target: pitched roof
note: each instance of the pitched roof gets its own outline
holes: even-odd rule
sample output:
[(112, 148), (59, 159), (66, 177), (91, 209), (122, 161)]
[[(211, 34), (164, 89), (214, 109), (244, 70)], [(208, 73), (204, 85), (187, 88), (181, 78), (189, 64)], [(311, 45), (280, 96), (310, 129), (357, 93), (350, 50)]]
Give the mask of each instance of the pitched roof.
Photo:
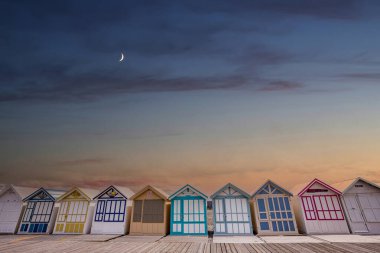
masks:
[(359, 181), (362, 181), (370, 185), (379, 189), (380, 189), (380, 185), (376, 184), (377, 183), (372, 182), (360, 177), (356, 177), (358, 178), (350, 179), (332, 184), (330, 185), (332, 186), (340, 191), (344, 194), (346, 192), (352, 187)]
[(123, 195), (126, 199), (130, 199), (135, 193), (127, 187), (119, 186), (109, 185), (111, 186), (109, 186), (101, 192), (96, 195), (93, 199), (99, 198), (101, 196), (107, 192), (110, 188), (114, 188)]
[(43, 191), (50, 195), (51, 198), (55, 200), (65, 193), (65, 191), (61, 190), (49, 189), (45, 189), (42, 187), (33, 192), (22, 200), (25, 201), (26, 201), (35, 196), (38, 192)]
[(146, 186), (134, 194), (130, 199), (134, 199), (143, 193), (148, 190), (150, 190), (154, 192), (162, 198), (166, 200), (168, 200), (169, 196), (168, 194), (159, 188), (149, 185)]
[(267, 184), (271, 184), (283, 191), (285, 193), (291, 196), (293, 196), (293, 194), (287, 190), (270, 180), (268, 179), (267, 181), (258, 188), (257, 189), (252, 195), (253, 198), (262, 188), (264, 188)]
[(6, 192), (11, 189), (18, 194), (21, 199), (22, 200), (28, 196), (32, 193), (38, 189), (30, 187), (17, 186), (10, 184), (11, 185), (7, 185), (1, 190), (0, 195), (0, 196), (4, 194)]
[(195, 188), (188, 184), (186, 184), (186, 185), (182, 187), (170, 196), (169, 199), (170, 200), (172, 199), (182, 192), (187, 188), (189, 188), (193, 191), (197, 193), (197, 194), (205, 199), (207, 199), (207, 196), (201, 192), (199, 191)]
[(232, 184), (233, 183), (228, 183), (225, 185), (209, 197), (211, 198), (215, 198), (218, 195), (225, 189), (229, 187), (240, 193), (242, 195), (248, 198), (250, 198), (250, 195), (248, 193)]
[(325, 187), (336, 193), (340, 195), (342, 194), (341, 192), (330, 185), (327, 184), (320, 180), (316, 178), (311, 181), (312, 182), (307, 183), (303, 183), (295, 186), (292, 190), (293, 192), (299, 196), (303, 194), (306, 190), (316, 183), (320, 184)]
[(86, 199), (90, 201), (91, 200), (99, 193), (99, 191), (98, 189), (88, 188), (78, 187), (74, 187), (62, 195), (58, 198), (57, 197), (56, 201), (60, 201), (67, 197), (68, 196), (75, 191), (79, 191)]

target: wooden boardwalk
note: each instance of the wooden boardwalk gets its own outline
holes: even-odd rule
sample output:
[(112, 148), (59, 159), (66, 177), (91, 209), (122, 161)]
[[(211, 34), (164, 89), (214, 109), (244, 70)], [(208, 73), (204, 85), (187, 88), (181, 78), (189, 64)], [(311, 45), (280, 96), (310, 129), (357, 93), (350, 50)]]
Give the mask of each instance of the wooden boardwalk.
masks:
[(140, 253), (172, 252), (187, 253), (291, 253), (295, 252), (304, 253), (331, 253), (335, 252), (340, 253), (346, 252), (351, 253), (376, 253), (380, 252), (380, 242), (364, 243), (330, 242), (322, 241), (315, 243), (268, 243), (264, 241), (260, 243), (213, 243), (212, 238), (188, 237), (151, 237), (147, 238), (143, 237), (121, 236), (123, 237), (108, 236), (76, 235), (78, 236), (32, 235), (4, 235), (0, 237), (0, 252), (4, 253), (13, 252), (18, 253), (29, 252), (53, 252), (66, 253), (70, 252), (81, 253), (89, 252), (94, 253), (114, 252), (121, 253), (129, 253), (133, 252)]

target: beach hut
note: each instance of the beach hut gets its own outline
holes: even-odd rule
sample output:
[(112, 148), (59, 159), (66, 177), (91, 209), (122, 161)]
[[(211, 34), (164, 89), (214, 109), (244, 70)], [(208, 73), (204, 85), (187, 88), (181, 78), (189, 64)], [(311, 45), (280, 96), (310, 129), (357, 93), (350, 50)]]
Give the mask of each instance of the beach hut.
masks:
[(91, 200), (98, 194), (99, 190), (84, 188), (74, 187), (63, 195), (57, 199), (56, 204), (59, 208), (54, 230), (53, 234), (86, 234), (90, 232), (90, 228), (92, 221), (92, 217), (94, 210), (95, 203)]
[(377, 184), (362, 178), (358, 178), (349, 180), (331, 185), (342, 192), (342, 198), (343, 205), (352, 233), (361, 234), (380, 234), (380, 186)]
[(232, 184), (229, 183), (223, 187), (211, 196), (213, 208), (214, 235), (249, 235), (253, 234), (250, 207), (249, 205), (250, 195)]
[(96, 202), (92, 225), (91, 230), (91, 234), (125, 234), (128, 232), (132, 206), (132, 201), (130, 199), (134, 193), (130, 189), (126, 187), (116, 186), (111, 185), (103, 191), (93, 198)]
[(30, 195), (23, 199), (25, 206), (22, 217), (21, 222), (18, 233), (20, 234), (35, 233), (51, 233), (54, 227), (55, 220), (57, 213), (58, 208), (54, 208), (55, 200), (60, 196), (64, 194), (64, 191), (41, 188), (34, 192)]
[(341, 193), (340, 191), (325, 183), (318, 179), (314, 179), (309, 183), (296, 186), (293, 191), (293, 192), (298, 194), (293, 201), (293, 206), (298, 226), (300, 232), (308, 234), (344, 234), (349, 233), (348, 227), (340, 199)]
[(254, 222), (256, 230), (259, 235), (275, 235), (298, 234), (298, 231), (293, 210), (291, 203), (293, 194), (283, 188), (270, 180), (268, 180), (253, 193), (252, 196), (254, 207)]
[(206, 214), (207, 210), (206, 205), (207, 200), (207, 196), (202, 193), (190, 185), (186, 185), (180, 189), (170, 196), (169, 199), (171, 203), (170, 235), (208, 235), (207, 226), (207, 218)]
[(169, 230), (169, 224), (170, 202), (166, 193), (159, 189), (155, 187), (148, 185), (132, 196), (131, 198), (133, 201), (132, 215), (130, 229), (130, 235), (164, 235), (168, 234)]
[(36, 190), (35, 188), (23, 187), (11, 185), (7, 185), (3, 187), (0, 193), (0, 233), (12, 233), (12, 234), (17, 232), (20, 220), (21, 214), (24, 208), (22, 200)]

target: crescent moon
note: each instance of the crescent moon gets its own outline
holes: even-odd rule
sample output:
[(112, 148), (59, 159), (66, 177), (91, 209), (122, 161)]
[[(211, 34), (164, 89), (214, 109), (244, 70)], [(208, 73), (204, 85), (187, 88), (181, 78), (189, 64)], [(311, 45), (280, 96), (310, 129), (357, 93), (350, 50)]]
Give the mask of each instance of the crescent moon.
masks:
[(121, 57), (119, 61), (120, 62), (122, 62), (124, 59), (124, 55), (125, 54), (121, 53)]

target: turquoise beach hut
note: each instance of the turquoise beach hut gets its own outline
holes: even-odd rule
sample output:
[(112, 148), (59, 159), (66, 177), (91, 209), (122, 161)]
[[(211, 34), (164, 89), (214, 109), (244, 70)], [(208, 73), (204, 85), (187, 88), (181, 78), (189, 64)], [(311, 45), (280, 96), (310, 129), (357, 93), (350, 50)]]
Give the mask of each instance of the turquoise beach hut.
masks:
[(187, 184), (169, 197), (171, 204), (170, 235), (208, 235), (207, 226), (207, 210), (206, 208), (207, 196), (196, 189), (190, 185)]

